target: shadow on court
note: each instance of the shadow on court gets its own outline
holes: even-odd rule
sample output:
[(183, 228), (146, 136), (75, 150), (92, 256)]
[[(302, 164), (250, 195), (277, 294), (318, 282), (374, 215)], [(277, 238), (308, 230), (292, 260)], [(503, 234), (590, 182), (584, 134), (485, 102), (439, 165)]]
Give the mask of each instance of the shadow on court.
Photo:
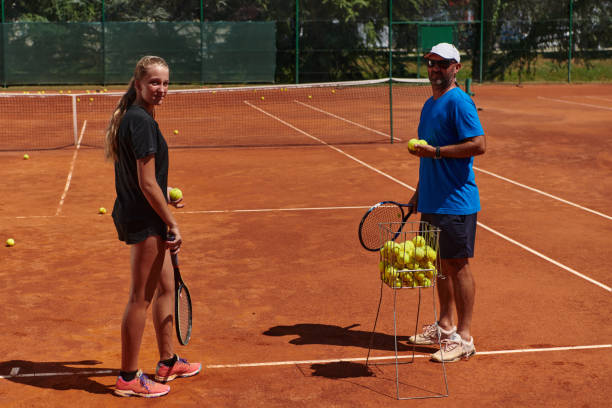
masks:
[(91, 367), (102, 363), (95, 360), (56, 362), (38, 362), (23, 360), (11, 360), (0, 363), (0, 381), (9, 381), (35, 387), (59, 390), (80, 390), (95, 394), (109, 394), (113, 393), (113, 388), (102, 384), (92, 379), (92, 377), (118, 376), (119, 371), (115, 369)]
[[(344, 346), (360, 347), (366, 349), (370, 347), (372, 332), (360, 330), (351, 330), (360, 324), (355, 324), (345, 327), (333, 325), (303, 323), (290, 326), (275, 326), (263, 332), (264, 335), (277, 337), (294, 335), (300, 336), (289, 341), (289, 343), (296, 345), (301, 345), (318, 344)], [(372, 345), (372, 349), (378, 350), (391, 351), (395, 351), (394, 340), (394, 336), (375, 332), (373, 338)], [(431, 347), (415, 346), (407, 344), (408, 336), (398, 336), (397, 351), (414, 351), (429, 353), (434, 352), (438, 349)]]

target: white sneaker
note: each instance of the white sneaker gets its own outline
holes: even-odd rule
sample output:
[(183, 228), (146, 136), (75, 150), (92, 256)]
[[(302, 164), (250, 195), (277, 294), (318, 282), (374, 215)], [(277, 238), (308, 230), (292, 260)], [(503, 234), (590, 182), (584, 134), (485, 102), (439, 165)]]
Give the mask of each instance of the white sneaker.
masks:
[(442, 346), (440, 350), (431, 355), (431, 359), (438, 362), (456, 362), (462, 358), (467, 359), (476, 353), (473, 337), (471, 337), (469, 342), (464, 340), (455, 332), (450, 338), (442, 340)]
[(410, 336), (408, 340), (410, 343), (420, 345), (429, 345), (438, 344), (438, 337), (439, 335), (441, 340), (450, 338), (452, 335), (456, 333), (456, 327), (454, 326), (449, 331), (442, 329), (436, 322), (434, 323), (423, 327), (423, 333), (418, 334), (415, 336)]

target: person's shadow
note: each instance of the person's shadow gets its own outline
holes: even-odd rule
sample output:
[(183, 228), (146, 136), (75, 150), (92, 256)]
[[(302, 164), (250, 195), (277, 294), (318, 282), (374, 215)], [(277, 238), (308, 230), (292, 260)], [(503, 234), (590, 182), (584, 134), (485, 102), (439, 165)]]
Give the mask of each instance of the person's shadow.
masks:
[[(352, 330), (360, 324), (355, 324), (345, 327), (334, 325), (307, 323), (303, 323), (290, 326), (274, 326), (262, 333), (267, 336), (289, 336), (293, 335), (298, 337), (290, 340), (289, 343), (296, 345), (318, 344), (360, 347), (366, 349), (370, 349), (370, 342), (372, 349), (387, 351), (395, 351), (394, 336), (375, 332), (359, 330)], [(415, 346), (407, 344), (408, 336), (397, 336), (397, 351), (407, 351), (432, 352), (432, 347)]]
[[(39, 362), (23, 360), (9, 360), (11, 361), (0, 362), (0, 377), (5, 380), (41, 388), (46, 388), (58, 390), (81, 390), (95, 394), (109, 394), (113, 392), (113, 387), (104, 385), (94, 380), (93, 377), (117, 376), (120, 372), (116, 369), (93, 367), (102, 363), (94, 360), (55, 362)], [(75, 366), (90, 366), (88, 367), (73, 367)]]

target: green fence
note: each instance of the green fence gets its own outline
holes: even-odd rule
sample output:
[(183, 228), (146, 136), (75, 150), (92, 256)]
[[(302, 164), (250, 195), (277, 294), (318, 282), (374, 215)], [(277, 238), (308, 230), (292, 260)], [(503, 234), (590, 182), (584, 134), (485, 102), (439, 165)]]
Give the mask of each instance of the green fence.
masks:
[(146, 53), (159, 54), (171, 63), (173, 82), (194, 83), (239, 83), (258, 82), (295, 83), (367, 79), (391, 76), (410, 78), (426, 76), (422, 60), (423, 50), (441, 38), (452, 38), (462, 54), (461, 80), (468, 76), (477, 81), (534, 80), (570, 81), (576, 78), (586, 80), (610, 80), (608, 66), (612, 51), (612, 0), (416, 0), (410, 1), (390, 0), (330, 1), (310, 0), (230, 0), (221, 2), (209, 0), (78, 0), (2, 1), (0, 72), (2, 85), (34, 84), (111, 83), (126, 81), (137, 57)]
[(173, 83), (274, 82), (276, 55), (275, 26), (273, 22), (141, 22), (77, 23), (18, 22), (2, 24), (3, 48), (2, 71), (3, 85), (24, 84), (94, 84), (127, 83), (136, 62), (143, 54), (162, 55), (171, 66)]

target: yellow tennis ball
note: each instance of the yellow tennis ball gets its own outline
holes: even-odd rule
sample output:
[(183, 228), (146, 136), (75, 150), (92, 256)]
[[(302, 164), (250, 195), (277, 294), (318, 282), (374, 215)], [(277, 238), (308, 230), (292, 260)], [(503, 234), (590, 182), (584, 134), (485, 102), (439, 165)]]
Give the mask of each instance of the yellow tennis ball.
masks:
[(12, 238), (8, 238), (6, 242), (6, 246), (11, 247), (15, 245), (15, 240)]
[(426, 246), (426, 256), (427, 260), (431, 261), (431, 262), (435, 261), (437, 257), (437, 253), (434, 249), (429, 246)]
[(413, 138), (414, 139), (410, 139), (407, 146), (408, 150), (413, 151), (415, 150), (415, 145), (419, 143), (418, 140)]
[(307, 98), (312, 99), (312, 96), (310, 95), (307, 96), (309, 97)]
[(28, 160), (30, 157), (28, 154), (24, 154), (23, 158), (24, 160)]
[(261, 96), (261, 100), (264, 100), (266, 98), (263, 96)]
[(417, 247), (421, 247), (425, 245), (426, 243), (425, 239), (422, 236), (418, 235), (412, 239), (412, 241), (416, 248)]
[(181, 190), (177, 188), (173, 188), (170, 192), (169, 194), (170, 198), (172, 201), (176, 201), (182, 198), (182, 192)]
[(422, 247), (417, 247), (415, 250), (414, 256), (417, 261), (421, 261), (425, 256), (425, 249)]
[(428, 145), (427, 141), (423, 139), (419, 139), (418, 142), (419, 144), (424, 145)]
[(104, 207), (100, 207), (98, 211), (99, 214), (106, 214), (106, 209)]
[(174, 131), (175, 136), (176, 135), (180, 134), (179, 133), (179, 132), (176, 128)]
[(384, 271), (386, 267), (386, 265), (384, 261), (380, 261), (379, 264), (379, 271), (381, 274), (385, 272)]

